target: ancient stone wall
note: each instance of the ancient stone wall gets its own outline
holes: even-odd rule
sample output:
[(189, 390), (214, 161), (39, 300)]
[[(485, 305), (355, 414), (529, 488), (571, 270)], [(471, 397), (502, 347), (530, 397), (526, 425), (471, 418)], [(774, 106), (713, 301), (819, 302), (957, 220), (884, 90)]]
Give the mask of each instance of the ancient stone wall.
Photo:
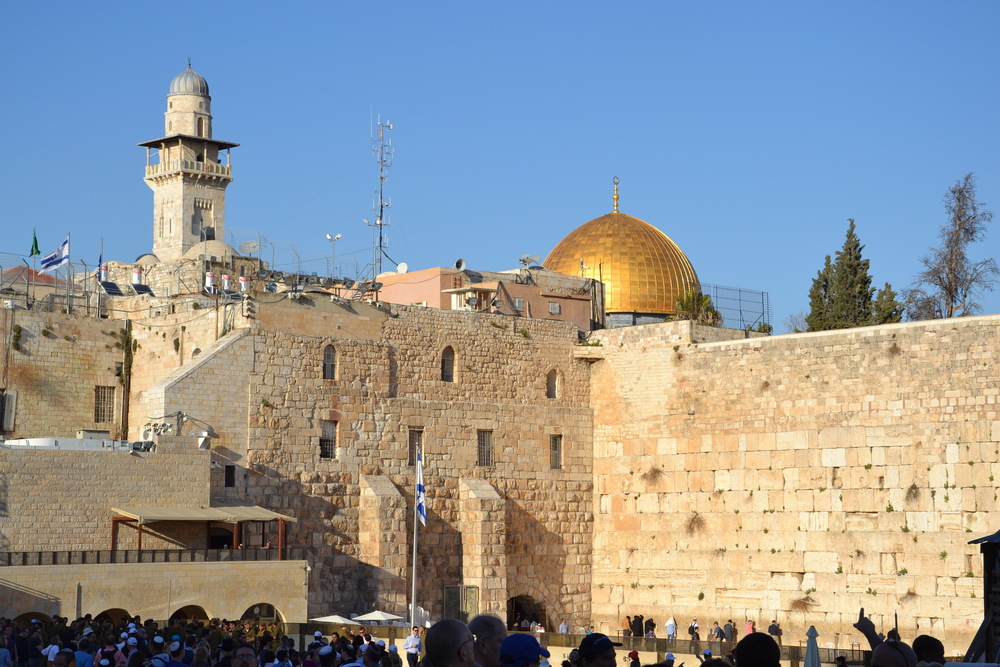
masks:
[[(120, 368), (123, 358), (117, 324), (109, 321), (51, 313), (43, 313), (21, 310), (0, 310), (0, 339), (3, 343), (3, 353), (0, 357), (0, 387), (17, 394), (14, 428), (3, 432), (5, 438), (44, 437), (75, 437), (79, 429), (103, 430), (115, 433), (120, 419), (122, 395)], [(98, 386), (107, 388), (108, 395), (113, 394), (112, 420), (95, 421), (95, 390)]]
[[(178, 440), (158, 444), (155, 452), (136, 454), (119, 451), (59, 451), (50, 449), (0, 448), (0, 552), (95, 550), (111, 550), (113, 507), (194, 506), (208, 503), (208, 453)], [(182, 523), (168, 523), (146, 525), (143, 537), (143, 549), (177, 548), (178, 543), (195, 548), (205, 546), (204, 523), (200, 528)], [(120, 528), (118, 548), (136, 549), (138, 536), (134, 525)]]
[[(311, 610), (355, 609), (398, 598), (399, 586), (379, 572), (384, 589), (370, 592), (358, 583), (376, 579), (368, 569), (379, 566), (369, 549), (384, 548), (357, 540), (365, 507), (360, 501), (359, 475), (386, 476), (405, 498), (407, 515), (412, 517), (414, 470), (408, 463), (410, 429), (422, 431), (428, 503), (428, 527), (421, 530), (418, 602), (439, 617), (443, 611), (443, 587), (472, 576), (462, 556), (472, 549), (483, 572), (504, 573), (499, 563), (506, 560), (506, 593), (487, 595), (488, 610), (504, 614), (506, 597), (530, 594), (554, 616), (572, 609), (589, 613), (590, 431), (588, 367), (574, 358), (576, 327), (564, 323), (518, 320), (475, 313), (453, 313), (395, 306), (382, 308), (352, 303), (356, 316), (329, 302), (313, 306), (281, 302), (273, 313), (262, 307), (261, 328), (254, 336), (254, 370), (249, 381), (248, 498), (300, 520), (290, 528), (291, 544), (313, 549)], [(506, 516), (496, 520), (507, 531), (502, 541), (463, 537), (461, 478), (482, 480), (493, 486), (504, 500)], [(334, 457), (319, 456), (323, 422), (338, 429)], [(491, 432), (493, 465), (478, 466), (478, 431)], [(321, 378), (325, 346), (333, 344), (338, 360), (335, 380)], [(447, 346), (455, 350), (454, 381), (442, 381), (441, 356)], [(550, 469), (550, 435), (563, 435), (561, 469)], [(546, 399), (546, 372), (558, 372), (560, 395)], [(281, 332), (270, 328), (278, 314), (286, 325)], [(310, 336), (286, 332), (303, 330), (325, 335)]]
[(787, 642), (815, 623), (823, 641), (845, 646), (859, 637), (851, 627), (861, 606), (887, 631), (896, 612), (904, 637), (927, 631), (943, 639), (948, 649), (964, 650), (983, 617), (981, 557), (968, 540), (996, 531), (988, 513), (996, 505), (1000, 458), (999, 317), (981, 317), (819, 333), (703, 343), (713, 332), (678, 322), (595, 333), (603, 345), (593, 351), (592, 400), (594, 411), (594, 532), (593, 609), (597, 626), (610, 631), (624, 614), (641, 613), (658, 621), (699, 617), (703, 622), (754, 619), (762, 629), (775, 617), (786, 629)]
[(307, 562), (290, 560), (258, 562), (160, 563), (97, 565), (21, 566), (0, 567), (0, 616), (11, 618), (29, 612), (75, 618), (89, 613), (95, 616), (107, 610), (124, 609), (131, 614), (165, 621), (175, 612), (189, 605), (201, 607), (209, 617), (239, 619), (247, 610), (260, 603), (272, 604), (284, 622), (301, 623), (307, 620), (305, 587)]

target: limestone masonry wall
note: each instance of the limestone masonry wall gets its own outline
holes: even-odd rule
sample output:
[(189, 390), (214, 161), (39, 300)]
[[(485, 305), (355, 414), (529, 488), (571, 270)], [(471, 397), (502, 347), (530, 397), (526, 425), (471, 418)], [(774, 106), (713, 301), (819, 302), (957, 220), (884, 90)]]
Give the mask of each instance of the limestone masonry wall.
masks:
[(616, 628), (622, 615), (637, 612), (656, 619), (755, 620), (762, 629), (775, 617), (795, 637), (815, 623), (824, 643), (857, 641), (852, 625), (861, 606), (887, 631), (897, 611), (904, 637), (927, 631), (943, 639), (948, 649), (965, 649), (983, 617), (981, 556), (967, 541), (996, 531), (988, 513), (996, 505), (1000, 458), (998, 317), (982, 317), (702, 344), (703, 330), (680, 322), (596, 333), (603, 344), (592, 374), (595, 496), (593, 606), (595, 619), (603, 629)]

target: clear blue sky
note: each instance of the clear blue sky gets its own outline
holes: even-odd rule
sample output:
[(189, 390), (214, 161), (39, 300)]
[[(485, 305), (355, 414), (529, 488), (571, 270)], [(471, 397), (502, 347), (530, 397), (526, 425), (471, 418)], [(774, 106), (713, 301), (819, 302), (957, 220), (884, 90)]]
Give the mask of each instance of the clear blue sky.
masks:
[[(227, 193), (227, 227), (240, 242), (259, 230), (275, 245), (277, 263), (299, 261), (303, 271), (327, 272), (328, 233), (340, 233), (337, 264), (349, 273), (370, 261), (369, 219), (377, 173), (369, 142), (373, 112), (392, 120), (396, 155), (387, 186), (392, 200), (389, 255), (415, 269), (467, 260), (471, 269), (514, 269), (521, 254), (544, 255), (573, 228), (611, 210), (611, 177), (621, 178), (621, 210), (658, 226), (684, 249), (704, 282), (769, 291), (777, 332), (789, 314), (807, 309), (807, 291), (824, 258), (841, 247), (849, 217), (855, 218), (876, 283), (907, 287), (944, 219), (942, 195), (963, 173), (976, 172), (980, 199), (1000, 209), (1000, 144), (997, 134), (1000, 2), (503, 2), (502, 3), (220, 2), (165, 6), (147, 2), (12, 3), (1, 25), (3, 159), (0, 163), (0, 253), (27, 254), (35, 226), (43, 254), (72, 232), (74, 258), (96, 263), (101, 236), (106, 258), (129, 262), (152, 247), (152, 193), (142, 181), (145, 152), (136, 143), (161, 136), (168, 86), (190, 58), (212, 88), (215, 138), (242, 144), (233, 151), (234, 180)], [(977, 258), (998, 252), (1000, 227), (973, 251)], [(1000, 295), (983, 298), (986, 313), (1000, 312)], [(0, 255), (0, 263), (20, 262), (16, 256)]]

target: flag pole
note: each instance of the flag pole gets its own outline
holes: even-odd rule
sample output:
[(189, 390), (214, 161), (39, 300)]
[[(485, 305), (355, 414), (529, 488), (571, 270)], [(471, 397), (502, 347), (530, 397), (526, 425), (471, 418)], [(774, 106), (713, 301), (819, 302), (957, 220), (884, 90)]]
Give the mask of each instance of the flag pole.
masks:
[(71, 263), (71, 250), (70, 233), (67, 233), (67, 251), (66, 274), (66, 315), (70, 314), (71, 310), (70, 303), (70, 285), (72, 268)]
[[(32, 265), (31, 288), (31, 301), (34, 301), (36, 292), (35, 288), (36, 270), (36, 259), (37, 255), (34, 251), (34, 247), (33, 245), (32, 254)], [(33, 228), (33, 239), (37, 239), (37, 228)]]
[(420, 454), (418, 450), (417, 455), (417, 477), (413, 486), (413, 559), (411, 563), (410, 582), (410, 627), (417, 625), (417, 532), (418, 534), (417, 522), (420, 515), (420, 486), (422, 482)]

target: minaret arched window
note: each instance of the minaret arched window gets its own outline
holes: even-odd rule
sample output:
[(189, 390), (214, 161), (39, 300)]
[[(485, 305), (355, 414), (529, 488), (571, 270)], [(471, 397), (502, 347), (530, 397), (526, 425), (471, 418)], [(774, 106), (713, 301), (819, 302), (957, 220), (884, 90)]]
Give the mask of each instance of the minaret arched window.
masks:
[(336, 379), (337, 354), (334, 346), (329, 345), (324, 349), (323, 362), (323, 379), (328, 380)]
[(441, 380), (445, 382), (454, 382), (455, 374), (455, 351), (450, 345), (444, 349), (441, 358)]
[(198, 128), (197, 133), (199, 137), (207, 137), (207, 122), (205, 118), (199, 116), (198, 121)]

